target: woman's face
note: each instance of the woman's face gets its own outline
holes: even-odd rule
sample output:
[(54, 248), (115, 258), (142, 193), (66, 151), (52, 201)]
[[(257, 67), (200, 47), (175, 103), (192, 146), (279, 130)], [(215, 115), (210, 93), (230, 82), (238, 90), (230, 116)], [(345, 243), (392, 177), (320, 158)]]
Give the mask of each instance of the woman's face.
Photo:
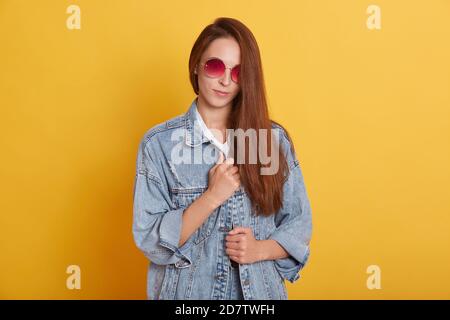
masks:
[[(204, 52), (200, 60), (200, 65), (198, 65), (196, 70), (198, 75), (199, 95), (199, 99), (203, 100), (209, 105), (215, 107), (221, 107), (230, 105), (240, 89), (240, 85), (231, 80), (231, 69), (226, 69), (222, 76), (215, 78), (208, 77), (205, 73), (203, 64), (210, 58), (215, 57), (220, 59), (224, 62), (226, 67), (232, 68), (240, 63), (240, 46), (234, 38), (218, 38), (213, 41)], [(213, 90), (229, 93), (225, 95), (221, 95)]]

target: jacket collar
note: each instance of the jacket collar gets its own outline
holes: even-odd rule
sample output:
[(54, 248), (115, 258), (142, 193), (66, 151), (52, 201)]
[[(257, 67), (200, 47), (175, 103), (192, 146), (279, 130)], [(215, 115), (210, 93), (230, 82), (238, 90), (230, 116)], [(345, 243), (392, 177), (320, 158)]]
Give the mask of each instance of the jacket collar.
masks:
[(189, 146), (194, 147), (200, 145), (205, 142), (208, 142), (209, 140), (203, 133), (196, 116), (197, 100), (197, 96), (192, 102), (188, 110), (184, 115), (185, 121), (185, 143)]

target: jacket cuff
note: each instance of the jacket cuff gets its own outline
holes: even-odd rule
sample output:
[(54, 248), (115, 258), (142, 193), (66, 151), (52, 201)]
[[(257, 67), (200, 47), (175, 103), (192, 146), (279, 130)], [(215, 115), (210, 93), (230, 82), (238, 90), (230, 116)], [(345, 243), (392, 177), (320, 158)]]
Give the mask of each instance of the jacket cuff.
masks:
[(160, 239), (159, 244), (164, 247), (172, 251), (174, 255), (179, 259), (175, 262), (175, 266), (179, 268), (184, 268), (189, 267), (192, 263), (191, 257), (190, 250), (192, 243), (189, 239), (179, 248), (178, 245), (181, 235), (182, 220), (182, 216), (185, 208), (179, 208), (166, 213), (163, 215), (160, 225)]
[(289, 255), (289, 257), (279, 259), (275, 259), (275, 267), (282, 277), (292, 283), (296, 281), (300, 278), (299, 271), (304, 267), (307, 262), (309, 258), (310, 251), (309, 246), (302, 244), (295, 244), (295, 246), (277, 233), (273, 233), (269, 238), (275, 240), (286, 250)]

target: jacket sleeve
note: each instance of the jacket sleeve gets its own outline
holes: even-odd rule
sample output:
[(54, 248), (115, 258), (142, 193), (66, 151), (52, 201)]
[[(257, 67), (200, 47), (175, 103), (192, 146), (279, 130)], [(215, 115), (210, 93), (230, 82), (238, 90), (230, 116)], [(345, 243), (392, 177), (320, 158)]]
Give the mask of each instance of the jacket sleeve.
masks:
[(182, 217), (185, 208), (175, 208), (171, 200), (168, 188), (158, 171), (157, 167), (153, 158), (157, 153), (152, 152), (149, 141), (144, 137), (139, 147), (136, 164), (136, 170), (133, 194), (133, 217), (132, 230), (135, 243), (137, 246), (152, 263), (162, 265), (173, 264), (177, 267), (183, 268), (192, 264), (190, 253), (191, 240), (186, 241), (180, 248), (178, 245), (181, 235)]
[(298, 273), (305, 265), (309, 258), (310, 250), (309, 246), (312, 230), (311, 207), (305, 187), (303, 176), (299, 163), (293, 150), (288, 142), (288, 150), (286, 158), (288, 163), (289, 169), (288, 177), (283, 186), (283, 206), (275, 216), (275, 229), (268, 239), (272, 239), (278, 242), (288, 253), (289, 257), (275, 260), (275, 266), (282, 277), (292, 283), (300, 278)]

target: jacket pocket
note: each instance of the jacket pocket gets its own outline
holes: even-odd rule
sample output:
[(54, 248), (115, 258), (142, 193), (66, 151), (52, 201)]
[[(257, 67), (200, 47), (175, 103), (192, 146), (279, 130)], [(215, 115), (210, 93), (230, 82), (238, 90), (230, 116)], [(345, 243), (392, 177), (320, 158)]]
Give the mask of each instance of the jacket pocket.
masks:
[[(172, 189), (172, 199), (174, 204), (179, 208), (187, 208), (206, 191), (207, 188), (199, 187), (197, 188), (176, 188)], [(214, 210), (197, 230), (191, 236), (191, 238), (196, 245), (200, 243), (210, 236), (214, 228), (218, 216), (217, 214), (219, 207)]]

